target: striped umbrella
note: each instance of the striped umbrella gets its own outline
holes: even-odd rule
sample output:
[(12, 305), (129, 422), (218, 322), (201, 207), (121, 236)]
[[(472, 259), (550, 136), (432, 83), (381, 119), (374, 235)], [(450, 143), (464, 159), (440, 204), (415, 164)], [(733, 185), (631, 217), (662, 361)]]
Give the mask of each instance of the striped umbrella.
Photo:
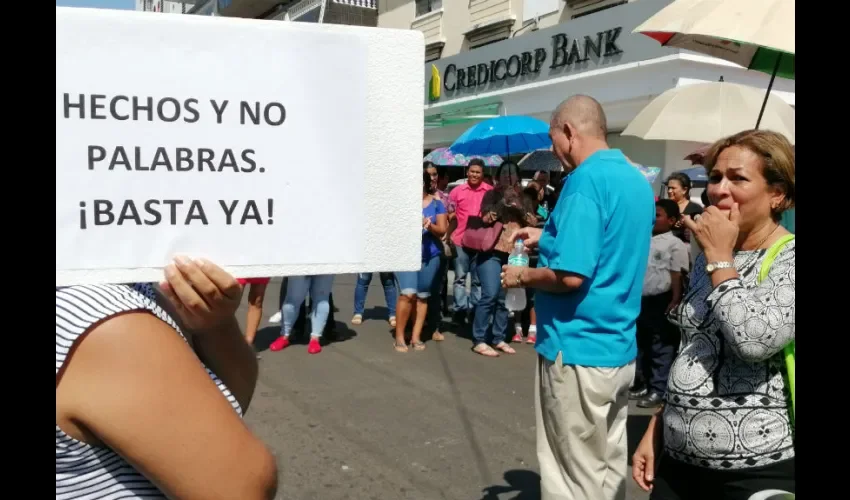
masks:
[(424, 157), (423, 161), (428, 161), (436, 165), (443, 166), (467, 166), (472, 159), (481, 159), (487, 167), (495, 167), (501, 165), (503, 159), (497, 155), (492, 155), (480, 156), (476, 155), (468, 156), (461, 154), (454, 154), (449, 148), (443, 147), (433, 150)]
[(795, 79), (795, 0), (676, 0), (636, 28), (633, 32), (644, 34), (667, 46), (685, 49), (727, 60), (749, 69), (790, 79)]
[(724, 59), (744, 67), (771, 75), (764, 100), (755, 125), (758, 130), (776, 76), (795, 80), (795, 0), (676, 0), (636, 28), (633, 32), (645, 34), (666, 46), (681, 48)]

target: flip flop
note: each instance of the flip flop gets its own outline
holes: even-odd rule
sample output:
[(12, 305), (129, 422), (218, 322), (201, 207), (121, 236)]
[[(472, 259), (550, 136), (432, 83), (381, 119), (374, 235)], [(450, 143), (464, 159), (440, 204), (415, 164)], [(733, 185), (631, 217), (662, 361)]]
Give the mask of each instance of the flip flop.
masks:
[(494, 347), (496, 349), (503, 352), (507, 354), (516, 354), (516, 351), (509, 345), (505, 342), (502, 342)]
[(407, 353), (408, 349), (407, 345), (403, 344), (393, 343), (394, 350), (397, 352), (402, 353)]
[(488, 345), (483, 343), (476, 346), (472, 348), (473, 352), (486, 357), (498, 357), (500, 356), (498, 352)]
[(422, 351), (426, 349), (425, 343), (421, 341), (417, 341), (419, 342), (415, 342), (411, 343), (412, 348), (413, 346), (414, 351)]

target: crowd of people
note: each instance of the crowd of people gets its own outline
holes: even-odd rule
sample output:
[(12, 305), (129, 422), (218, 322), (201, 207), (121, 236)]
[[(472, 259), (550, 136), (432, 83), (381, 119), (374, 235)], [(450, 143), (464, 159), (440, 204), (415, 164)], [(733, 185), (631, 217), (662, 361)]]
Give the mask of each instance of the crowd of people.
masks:
[[(498, 357), (500, 353), (516, 354), (511, 342), (535, 343), (536, 339), (536, 320), (533, 305), (518, 314), (505, 308), (505, 290), (501, 288), (499, 276), (513, 246), (511, 235), (521, 227), (540, 227), (557, 201), (557, 191), (551, 186), (549, 173), (539, 170), (524, 187), (517, 163), (506, 161), (497, 168), (495, 178), (490, 180), (484, 175), (485, 163), (474, 157), (466, 168), (466, 180), (448, 192), (449, 178), (447, 168), (424, 162), (422, 177), (422, 220), (421, 267), (417, 272), (378, 273), (384, 292), (389, 324), (395, 331), (394, 349), (400, 353), (425, 350), (425, 340), (440, 341), (446, 339), (441, 330), (444, 316), (449, 316), (458, 327), (470, 327), (474, 341), (473, 351), (484, 356)], [(314, 354), (321, 352), (323, 335), (328, 330), (333, 276), (289, 277), (283, 291), (282, 310), (270, 316), (270, 323), (282, 322), (281, 334), (270, 346), (270, 351), (279, 351), (289, 346), (293, 327), (301, 314), (309, 314), (311, 330), (307, 353)], [(262, 306), (269, 278), (239, 279), (241, 284), (249, 286), (246, 339), (253, 344), (262, 316)], [(363, 323), (367, 293), (374, 273), (360, 273), (357, 278), (351, 324), (357, 326)], [(448, 271), (451, 266), (454, 272), (452, 304), (449, 304)], [(309, 296), (311, 303), (309, 313), (301, 307)], [(514, 319), (513, 336), (509, 338), (510, 318)], [(529, 304), (533, 304), (533, 290), (527, 290)]]
[[(632, 479), (655, 500), (747, 499), (755, 492), (771, 488), (795, 491), (793, 402), (782, 352), (795, 340), (795, 240), (780, 222), (795, 202), (795, 156), (788, 139), (772, 131), (748, 130), (716, 142), (705, 156), (708, 183), (703, 206), (690, 201), (690, 179), (672, 175), (666, 182), (668, 198), (657, 200), (647, 179), (621, 151), (607, 146), (607, 119), (597, 100), (580, 94), (564, 101), (553, 113), (549, 128), (554, 153), (568, 174), (553, 186), (543, 172), (523, 188), (518, 165), (506, 160), (487, 183), (482, 161), (469, 162), (466, 181), (448, 192), (445, 171), (428, 163), (423, 167), (421, 265), (418, 271), (380, 274), (397, 352), (422, 351), (426, 340), (443, 341), (441, 319), (449, 312), (454, 322), (471, 327), (474, 353), (489, 357), (515, 353), (510, 342), (533, 342), (538, 355), (534, 392), (538, 458), (543, 499), (625, 499), (627, 469), (626, 424), (629, 397), (657, 409), (632, 459)], [(240, 420), (253, 396), (258, 369), (254, 342), (269, 279), (236, 279), (211, 262), (178, 257), (159, 284), (73, 286), (56, 289), (56, 498), (274, 498), (277, 487), (275, 458)], [(319, 353), (331, 313), (333, 276), (288, 277), (280, 311), (281, 334), (271, 345), (272, 352), (285, 349), (309, 297), (310, 354)], [(362, 324), (371, 274), (360, 274), (356, 285), (353, 324)], [(514, 287), (527, 290), (528, 310), (510, 313), (505, 306), (506, 292)], [(535, 258), (530, 266), (508, 266), (508, 254), (519, 239)], [(234, 316), (247, 286), (249, 309), (244, 337)], [(448, 264), (455, 270), (451, 308), (448, 299)], [(511, 315), (516, 326), (509, 337)]]

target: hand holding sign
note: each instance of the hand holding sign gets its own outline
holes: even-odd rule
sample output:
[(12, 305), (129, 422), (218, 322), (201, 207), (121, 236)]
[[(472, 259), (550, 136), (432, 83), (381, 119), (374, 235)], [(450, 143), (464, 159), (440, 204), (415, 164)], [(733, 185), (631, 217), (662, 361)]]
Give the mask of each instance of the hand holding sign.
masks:
[(239, 306), (242, 296), (242, 288), (234, 278), (218, 266), (206, 260), (194, 261), (185, 257), (178, 257), (175, 264), (171, 264), (165, 268), (166, 281), (160, 284), (161, 291), (173, 304), (184, 326), (198, 333), (215, 327), (232, 318)]

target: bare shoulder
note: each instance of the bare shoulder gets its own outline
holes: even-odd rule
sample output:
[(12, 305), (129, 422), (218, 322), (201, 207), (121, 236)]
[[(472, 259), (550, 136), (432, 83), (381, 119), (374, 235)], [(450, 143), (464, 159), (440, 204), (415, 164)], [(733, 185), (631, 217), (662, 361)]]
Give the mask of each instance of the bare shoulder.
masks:
[(148, 311), (129, 311), (112, 316), (94, 325), (76, 340), (61, 373), (57, 373), (57, 420), (66, 419), (77, 422), (83, 431), (116, 452), (161, 488), (167, 496), (179, 498), (232, 498), (263, 499), (273, 497), (276, 486), (276, 469), (274, 459), (259, 440), (254, 437), (211, 378), (188, 344), (171, 326)]

